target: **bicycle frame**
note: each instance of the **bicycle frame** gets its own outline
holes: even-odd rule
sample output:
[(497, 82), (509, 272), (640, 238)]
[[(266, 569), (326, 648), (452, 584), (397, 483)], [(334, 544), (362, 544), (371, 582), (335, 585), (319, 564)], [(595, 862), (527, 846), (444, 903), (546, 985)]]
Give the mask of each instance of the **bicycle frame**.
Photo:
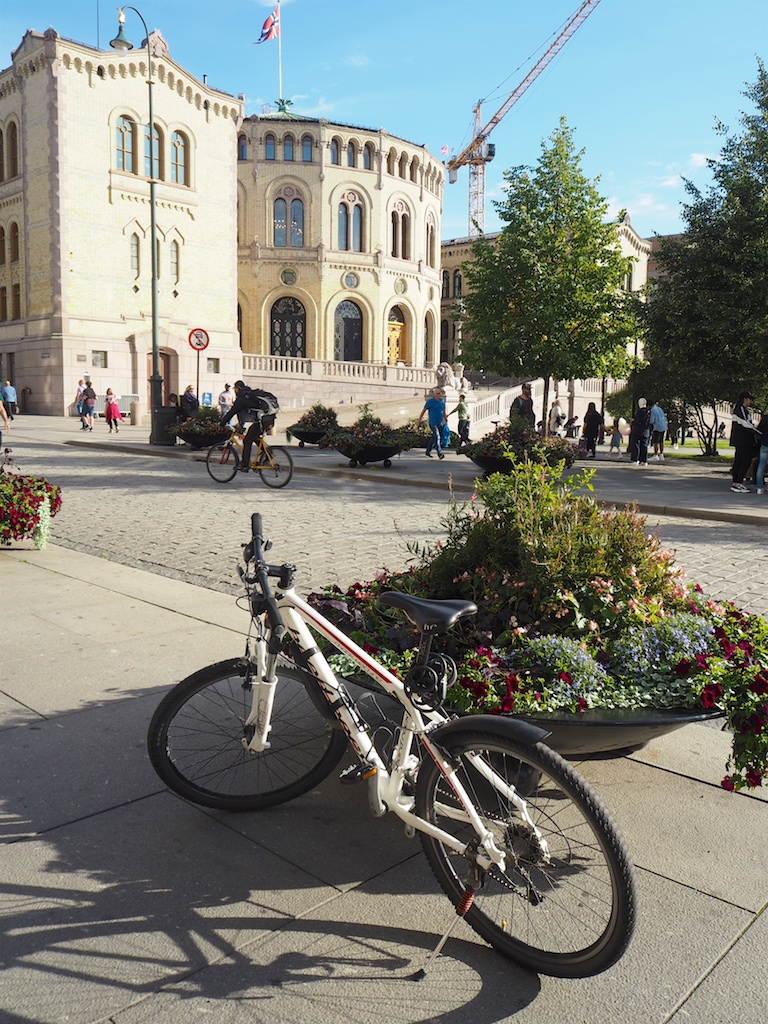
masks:
[[(251, 451), (250, 469), (260, 471), (266, 468), (273, 468), (275, 464), (274, 459), (269, 446), (262, 435), (254, 444)], [(237, 452), (242, 461), (244, 432), (242, 433), (235, 431), (227, 441)], [(259, 461), (262, 456), (265, 461), (261, 462)]]
[[(421, 710), (411, 700), (403, 683), (289, 588), (276, 592), (276, 604), (284, 626), (303, 654), (302, 665), (312, 675), (332, 714), (342, 726), (363, 767), (362, 777), (368, 781), (371, 810), (376, 817), (393, 811), (409, 829), (424, 832), (461, 854), (466, 854), (466, 844), (414, 813), (414, 798), (403, 790), (408, 774), (418, 767), (420, 760), (412, 751), (417, 738), (434, 761), (459, 802), (459, 807), (440, 807), (445, 815), (471, 824), (482, 845), (473, 858), (485, 870), (495, 863), (503, 871), (505, 867), (505, 855), (477, 813), (451, 762), (429, 734), (449, 718), (442, 710)], [(309, 626), (350, 658), (387, 693), (395, 697), (404, 708), (404, 717), (388, 768), (375, 746), (368, 728), (346, 688), (336, 677), (316, 643)], [(260, 618), (260, 627), (256, 642), (257, 679), (253, 680), (252, 705), (247, 724), (256, 726), (251, 741), (242, 740), (246, 748), (255, 754), (269, 747), (270, 718), (277, 677), (275, 670), (278, 656), (264, 618)], [(546, 855), (547, 843), (530, 818), (525, 801), (479, 756), (468, 755), (475, 769), (518, 811), (528, 827), (535, 832)]]

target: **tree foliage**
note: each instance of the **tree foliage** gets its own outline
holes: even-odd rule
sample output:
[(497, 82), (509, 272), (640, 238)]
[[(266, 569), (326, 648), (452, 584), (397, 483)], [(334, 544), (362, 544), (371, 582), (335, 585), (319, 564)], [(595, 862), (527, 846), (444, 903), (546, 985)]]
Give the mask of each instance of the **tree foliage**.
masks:
[(715, 130), (724, 140), (719, 157), (708, 161), (713, 183), (702, 192), (688, 181), (685, 186), (691, 201), (683, 206), (684, 234), (678, 238), (665, 239), (658, 254), (662, 275), (649, 306), (649, 337), (646, 351), (655, 377), (675, 384), (676, 396), (697, 409), (733, 399), (745, 387), (753, 390), (764, 408), (768, 402), (768, 79), (763, 62), (758, 61), (758, 79), (743, 94), (755, 104), (755, 113), (742, 113), (740, 132), (731, 136), (721, 122)]
[(464, 266), (466, 288), (463, 355), (470, 366), (489, 369), (507, 375), (564, 379), (622, 374), (628, 366), (627, 345), (639, 332), (637, 309), (631, 297), (623, 290), (629, 267), (619, 248), (616, 223), (606, 223), (607, 203), (581, 169), (582, 152), (575, 151), (573, 131), (562, 118), (558, 129), (543, 143), (537, 167), (519, 166), (505, 172), (506, 198), (494, 204), (505, 225), (497, 239), (479, 238), (473, 248), (473, 261)]

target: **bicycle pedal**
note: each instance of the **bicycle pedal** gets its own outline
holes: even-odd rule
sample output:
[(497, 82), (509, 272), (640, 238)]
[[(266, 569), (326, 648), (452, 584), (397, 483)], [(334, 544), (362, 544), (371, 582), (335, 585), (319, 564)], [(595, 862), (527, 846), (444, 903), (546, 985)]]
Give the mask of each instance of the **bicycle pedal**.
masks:
[(339, 780), (342, 785), (351, 785), (374, 777), (377, 773), (376, 767), (372, 765), (363, 763), (364, 764), (353, 764), (340, 773)]

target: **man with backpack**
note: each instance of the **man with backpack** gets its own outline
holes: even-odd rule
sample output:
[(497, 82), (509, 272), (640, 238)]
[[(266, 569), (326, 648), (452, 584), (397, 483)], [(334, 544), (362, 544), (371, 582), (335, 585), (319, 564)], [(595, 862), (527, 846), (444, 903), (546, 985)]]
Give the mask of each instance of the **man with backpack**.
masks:
[(279, 408), (279, 404), (275, 396), (269, 392), (257, 388), (251, 389), (241, 380), (234, 382), (235, 400), (230, 409), (220, 420), (224, 426), (236, 415), (242, 427), (248, 426), (244, 436), (242, 461), (239, 470), (243, 472), (248, 472), (250, 465), (251, 450), (254, 443), (260, 439), (264, 431), (274, 425)]

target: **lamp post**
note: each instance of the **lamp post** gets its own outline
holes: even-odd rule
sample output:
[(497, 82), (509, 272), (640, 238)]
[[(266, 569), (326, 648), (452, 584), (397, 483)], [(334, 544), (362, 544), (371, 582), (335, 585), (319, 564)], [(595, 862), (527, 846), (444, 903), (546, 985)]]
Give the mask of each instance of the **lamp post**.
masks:
[(153, 67), (148, 27), (141, 13), (133, 6), (118, 8), (119, 29), (117, 37), (110, 42), (111, 47), (123, 55), (134, 47), (124, 34), (125, 11), (131, 10), (138, 16), (144, 28), (147, 51), (148, 67), (148, 102), (150, 175), (151, 299), (152, 335), (152, 374), (150, 378), (151, 430), (150, 443), (155, 444), (165, 443), (164, 427), (158, 411), (162, 408), (162, 385), (163, 381), (160, 371), (158, 309), (157, 243), (155, 161), (155, 129), (153, 111)]

